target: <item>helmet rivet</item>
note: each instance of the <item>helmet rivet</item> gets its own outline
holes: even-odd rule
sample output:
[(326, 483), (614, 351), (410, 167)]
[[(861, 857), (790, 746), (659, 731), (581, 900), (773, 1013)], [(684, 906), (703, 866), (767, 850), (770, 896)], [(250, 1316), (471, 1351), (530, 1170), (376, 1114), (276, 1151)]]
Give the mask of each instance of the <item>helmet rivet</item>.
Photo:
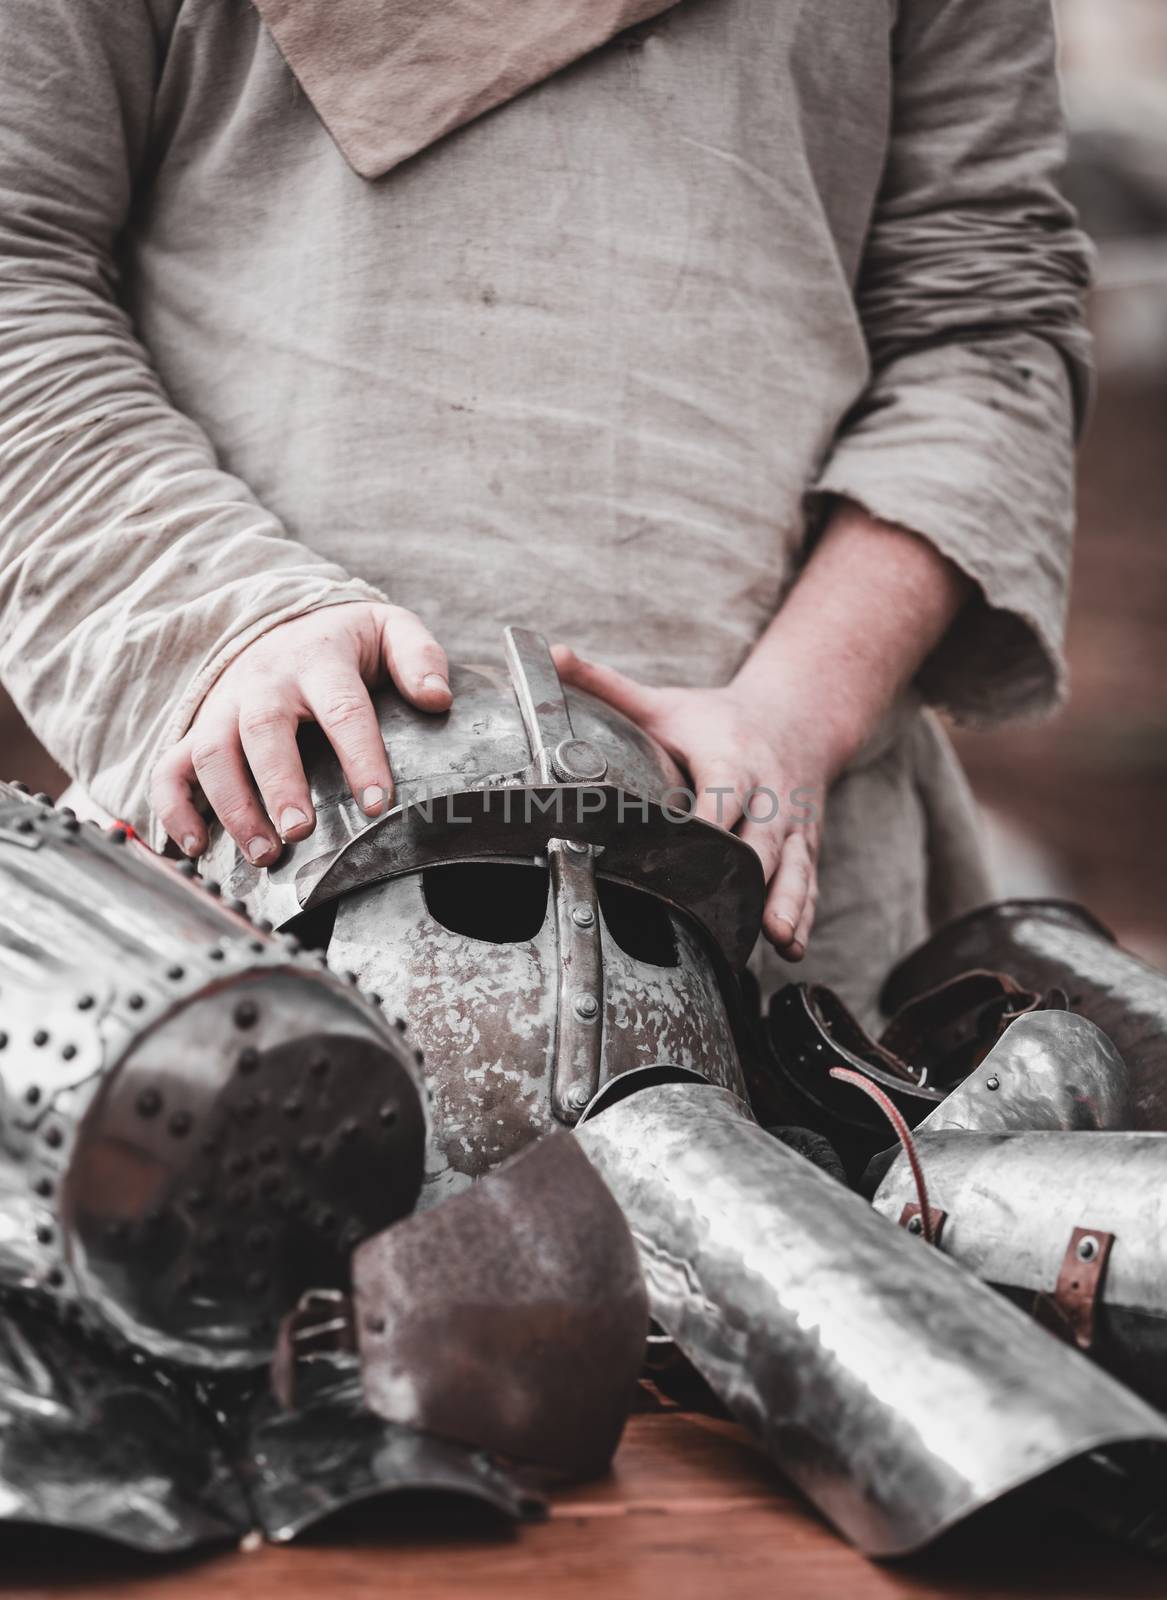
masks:
[(236, 1026), (242, 1029), (250, 1028), (255, 1024), (258, 1018), (258, 1008), (254, 1002), (249, 1000), (243, 1000), (236, 1005), (233, 1015)]
[(178, 1110), (169, 1118), (168, 1130), (173, 1137), (182, 1138), (190, 1131), (192, 1124), (192, 1116), (187, 1110)]
[(136, 992), (130, 994), (127, 998), (127, 1004), (130, 1009), (136, 1011), (142, 1009), (145, 1003), (144, 998), (141, 994)]
[(1000, 1086), (1000, 1080), (995, 1074), (986, 1080), (986, 1088), (991, 1091), (996, 1091)]
[(168, 978), (173, 981), (180, 981), (185, 975), (185, 969), (180, 965), (174, 965), (169, 968), (167, 974)]
[(38, 1047), (43, 1047), (48, 1041), (49, 1035), (47, 1031), (42, 1028), (35, 1031), (33, 1035), (33, 1044)]
[(582, 1084), (576, 1084), (568, 1092), (567, 1099), (569, 1106), (576, 1111), (582, 1111), (587, 1105), (590, 1097), (587, 1087)]
[(916, 1214), (911, 1217), (906, 1225), (908, 1232), (917, 1235), (922, 1234), (923, 1230), (923, 1223), (920, 1215)]
[(591, 927), (595, 921), (595, 914), (590, 906), (577, 906), (572, 912), (572, 920), (579, 927)]
[(595, 996), (590, 994), (583, 994), (576, 997), (574, 1004), (574, 1009), (577, 1016), (583, 1020), (593, 1020), (599, 1013), (599, 1003)]
[(567, 846), (570, 851), (577, 854), (584, 854), (588, 852), (589, 847), (586, 843), (575, 840), (567, 840)]
[(560, 780), (568, 782), (597, 782), (603, 779), (607, 773), (608, 763), (603, 753), (587, 740), (573, 738), (562, 740), (552, 752), (551, 763), (554, 773)]
[(95, 997), (91, 994), (86, 993), (80, 996), (77, 1001), (77, 1009), (83, 1011), (92, 1009), (95, 1003)]
[(237, 1061), (238, 1070), (242, 1073), (247, 1074), (256, 1070), (260, 1064), (260, 1052), (254, 1047), (249, 1046), (244, 1048), (239, 1054)]
[(136, 1109), (139, 1115), (145, 1118), (153, 1117), (160, 1111), (162, 1104), (162, 1097), (156, 1090), (146, 1089), (139, 1094), (136, 1101)]
[(1084, 1262), (1091, 1262), (1098, 1253), (1099, 1247), (1097, 1238), (1091, 1235), (1086, 1235), (1079, 1241), (1076, 1251), (1078, 1259)]

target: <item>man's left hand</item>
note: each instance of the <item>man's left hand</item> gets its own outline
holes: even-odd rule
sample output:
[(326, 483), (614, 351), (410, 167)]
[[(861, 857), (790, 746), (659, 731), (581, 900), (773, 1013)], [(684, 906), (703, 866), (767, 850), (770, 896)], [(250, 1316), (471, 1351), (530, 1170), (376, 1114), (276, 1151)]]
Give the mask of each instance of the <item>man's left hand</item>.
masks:
[(805, 953), (813, 924), (818, 894), (817, 871), (823, 804), (834, 763), (822, 731), (806, 727), (791, 707), (770, 696), (764, 706), (744, 688), (732, 686), (708, 689), (647, 687), (613, 669), (586, 661), (562, 644), (552, 651), (562, 680), (602, 699), (639, 724), (668, 750), (691, 777), (696, 799), (692, 815), (736, 831), (760, 856), (768, 886), (763, 934), (787, 960), (799, 961)]

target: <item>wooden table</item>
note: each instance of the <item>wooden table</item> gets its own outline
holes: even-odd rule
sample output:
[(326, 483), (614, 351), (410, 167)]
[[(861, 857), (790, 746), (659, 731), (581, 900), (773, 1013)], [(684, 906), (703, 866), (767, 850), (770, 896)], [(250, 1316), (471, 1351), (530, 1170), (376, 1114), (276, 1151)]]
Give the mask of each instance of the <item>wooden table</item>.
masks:
[(993, 1512), (912, 1562), (878, 1567), (852, 1551), (797, 1498), (733, 1423), (667, 1407), (633, 1415), (610, 1478), (556, 1495), (548, 1521), (515, 1529), (499, 1527), (471, 1508), (401, 1499), (376, 1505), (359, 1523), (292, 1547), (236, 1550), (179, 1564), (155, 1565), (92, 1546), (79, 1555), (56, 1536), (39, 1535), (16, 1547), (0, 1543), (0, 1594), (30, 1600), (74, 1594), (92, 1600), (269, 1600), (384, 1600), (398, 1595), (413, 1600), (578, 1600), (888, 1600), (945, 1596), (1000, 1600), (1053, 1596), (1060, 1600), (1165, 1600), (1167, 1569), (1086, 1534), (1064, 1518), (1024, 1526), (1015, 1512)]

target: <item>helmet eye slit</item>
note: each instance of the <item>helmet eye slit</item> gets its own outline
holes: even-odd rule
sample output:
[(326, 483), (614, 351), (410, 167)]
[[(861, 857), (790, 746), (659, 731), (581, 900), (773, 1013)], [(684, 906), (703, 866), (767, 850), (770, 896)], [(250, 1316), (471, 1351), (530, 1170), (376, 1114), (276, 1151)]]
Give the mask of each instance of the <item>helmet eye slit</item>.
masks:
[(644, 964), (666, 968), (679, 966), (679, 954), (671, 918), (667, 907), (652, 895), (618, 882), (600, 877), (597, 882), (598, 897), (605, 927), (609, 935), (626, 955)]
[(546, 868), (531, 864), (476, 862), (429, 867), (422, 871), (422, 888), (426, 906), (434, 920), (450, 932), (476, 940), (498, 944), (529, 942), (537, 937), (546, 919), (549, 893), (549, 874)]

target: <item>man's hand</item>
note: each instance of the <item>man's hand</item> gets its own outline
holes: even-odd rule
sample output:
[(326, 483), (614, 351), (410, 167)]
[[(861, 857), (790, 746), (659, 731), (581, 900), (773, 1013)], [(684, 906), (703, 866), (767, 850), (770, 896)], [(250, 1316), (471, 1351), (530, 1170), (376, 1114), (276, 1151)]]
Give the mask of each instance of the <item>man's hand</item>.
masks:
[(859, 751), (975, 591), (975, 585), (929, 543), (908, 530), (879, 520), (845, 499), (837, 505), (786, 601), (728, 686), (714, 689), (647, 688), (610, 669), (585, 663), (562, 645), (554, 652), (562, 678), (614, 705), (656, 737), (690, 773), (697, 793), (696, 815), (735, 829), (759, 852), (769, 887), (762, 932), (789, 961), (803, 957), (814, 921), (822, 815), (826, 790)]
[(841, 758), (824, 725), (807, 726), (794, 705), (735, 686), (709, 689), (647, 687), (608, 667), (590, 664), (559, 644), (553, 651), (561, 679), (608, 702), (640, 725), (669, 751), (690, 775), (696, 799), (692, 815), (735, 831), (759, 853), (769, 888), (763, 921), (764, 936), (791, 962), (802, 959), (813, 925), (818, 892), (816, 872), (825, 792)]
[(375, 816), (392, 803), (393, 777), (368, 689), (389, 676), (406, 701), (425, 711), (444, 712), (451, 704), (446, 654), (416, 616), (401, 607), (355, 601), (323, 608), (278, 625), (251, 643), (221, 674), (203, 701), (187, 734), (156, 765), (151, 784), (151, 804), (170, 836), (188, 856), (198, 856), (208, 845), (207, 829), (195, 800), (199, 790), (250, 861), (269, 866), (279, 856), (282, 840), (297, 840), (312, 832), (316, 819), (296, 740), (297, 725), (310, 719), (320, 724), (336, 752), (353, 794), (367, 815)]

